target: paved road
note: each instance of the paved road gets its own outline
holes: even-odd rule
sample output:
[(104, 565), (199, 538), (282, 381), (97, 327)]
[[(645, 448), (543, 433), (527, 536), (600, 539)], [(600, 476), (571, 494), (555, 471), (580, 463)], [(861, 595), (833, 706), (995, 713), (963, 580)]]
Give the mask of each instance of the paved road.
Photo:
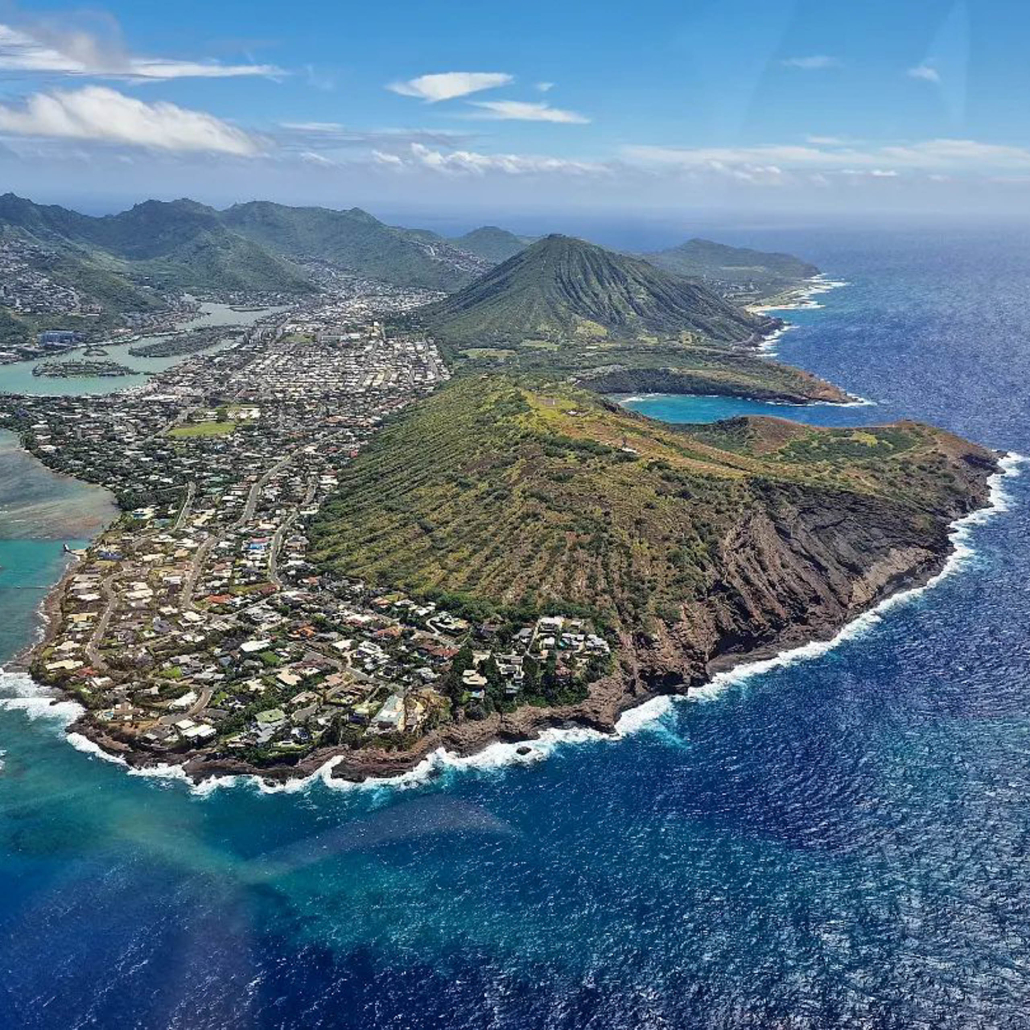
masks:
[(187, 493), (173, 528), (173, 530), (179, 530), (189, 513), (196, 493), (196, 483), (190, 480), (187, 485)]
[(101, 582), (100, 591), (106, 601), (105, 606), (90, 638), (85, 647), (85, 652), (91, 665), (99, 669), (106, 668), (106, 663), (100, 653), (99, 648), (117, 601), (117, 597), (111, 587), (117, 577), (117, 573), (112, 573)]

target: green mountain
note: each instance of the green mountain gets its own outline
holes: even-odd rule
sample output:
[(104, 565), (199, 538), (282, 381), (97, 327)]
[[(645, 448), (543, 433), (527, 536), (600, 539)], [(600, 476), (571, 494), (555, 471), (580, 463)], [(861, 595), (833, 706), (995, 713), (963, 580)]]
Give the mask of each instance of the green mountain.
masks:
[(222, 225), (271, 251), (292, 259), (324, 261), (341, 268), (402, 285), (441, 290), (457, 289), (470, 281), (486, 267), (479, 261), (432, 234), (391, 227), (359, 209), (337, 211), (316, 207), (291, 207), (268, 202), (252, 202), (233, 206), (221, 214)]
[[(224, 290), (308, 292), (312, 289), (301, 269), (226, 228), (216, 210), (186, 199), (170, 202), (147, 201), (118, 214), (92, 218), (57, 206), (41, 206), (10, 194), (0, 197), (0, 231), (17, 235), (42, 248), (66, 264), (65, 272), (77, 289), (105, 304), (129, 311), (138, 305), (133, 295), (137, 282), (168, 290)], [(88, 281), (102, 272), (109, 276), (106, 298), (95, 293), (96, 283)], [(125, 286), (112, 297), (115, 279), (120, 279)]]
[(121, 310), (144, 306), (134, 291), (139, 283), (165, 290), (310, 292), (313, 288), (301, 262), (312, 260), (401, 285), (442, 290), (455, 289), (468, 283), (489, 266), (484, 260), (451, 245), (440, 237), (389, 227), (362, 210), (336, 211), (320, 208), (297, 208), (262, 202), (238, 204), (223, 212), (187, 199), (166, 202), (149, 200), (117, 214), (94, 218), (54, 205), (45, 206), (8, 194), (0, 197), (0, 235), (24, 240), (64, 259), (71, 281), (110, 275), (103, 304), (118, 292), (117, 281), (125, 295)]
[(517, 236), (509, 231), (493, 226), (486, 226), (474, 230), (462, 236), (451, 239), (451, 243), (459, 249), (478, 256), (491, 264), (499, 264), (522, 251), (531, 241)]
[(632, 414), (589, 392), (552, 379), (496, 375), (461, 377), (405, 413), (340, 473), (339, 492), (324, 507), (313, 530), (314, 550), (326, 569), (421, 596), (447, 595), (448, 602), (504, 618), (514, 610), (595, 611), (620, 642), (620, 674), (626, 684), (658, 689), (703, 680), (710, 661), (726, 654), (828, 636), (848, 619), (898, 587), (938, 570), (949, 552), (950, 520), (986, 502), (995, 455), (936, 429), (908, 422), (858, 430), (817, 428), (777, 419), (749, 418), (700, 427), (672, 427)]
[(733, 306), (702, 285), (669, 274), (640, 259), (627, 257), (571, 237), (551, 235), (522, 250), (464, 289), (419, 312), (434, 332), (446, 344), (490, 347), (499, 344), (519, 344), (528, 339), (557, 340), (612, 337), (631, 338), (644, 334), (685, 332), (716, 341), (742, 343), (751, 340), (770, 322)]
[(307, 277), (296, 265), (226, 227), (218, 211), (189, 200), (179, 200), (169, 203), (148, 201), (120, 214), (98, 219), (94, 237), (98, 245), (131, 263), (134, 274), (150, 277), (159, 288), (222, 291), (263, 291), (303, 293), (312, 290)]
[(658, 267), (678, 275), (738, 286), (750, 286), (758, 288), (782, 287), (808, 279), (820, 273), (818, 267), (791, 255), (729, 246), (702, 239), (695, 238), (673, 248), (644, 255), (647, 260)]

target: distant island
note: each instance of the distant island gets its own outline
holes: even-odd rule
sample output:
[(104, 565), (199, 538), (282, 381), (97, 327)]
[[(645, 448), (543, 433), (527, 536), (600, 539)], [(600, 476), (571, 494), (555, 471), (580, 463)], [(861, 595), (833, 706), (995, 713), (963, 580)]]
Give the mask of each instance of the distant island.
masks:
[[(288, 300), (282, 311), (243, 331), (215, 327), (137, 347), (132, 353), (186, 358), (119, 397), (0, 397), (0, 417), (47, 466), (109, 487), (125, 514), (75, 562), (49, 602), (46, 639), (24, 658), (34, 677), (84, 706), (73, 730), (131, 764), (177, 766), (194, 779), (244, 772), (275, 779), (304, 775), (331, 761), (334, 775), (353, 779), (402, 773), (440, 747), (468, 755), (495, 740), (524, 741), (555, 725), (612, 730), (619, 713), (656, 695), (689, 692), (729, 665), (830, 635), (893, 592), (926, 581), (948, 560), (950, 523), (987, 503), (998, 455), (929, 426), (906, 422), (863, 429), (821, 429), (774, 418), (740, 418), (705, 426), (673, 427), (628, 412), (606, 395), (640, 391), (711, 394), (797, 403), (852, 401), (843, 389), (765, 356), (761, 345), (784, 323), (755, 309), (772, 297), (802, 300), (819, 271), (803, 260), (696, 241), (645, 259), (558, 234), (527, 240), (491, 226), (452, 240), (388, 226), (366, 214), (253, 203), (218, 212), (189, 201), (142, 204), (121, 215), (95, 219), (0, 197), (9, 246), (89, 246), (165, 277), (161, 300), (187, 285), (244, 305), (243, 281)], [(111, 362), (40, 365), (76, 374), (129, 374)], [(219, 271), (197, 252), (220, 239)], [(226, 334), (237, 338), (215, 354), (199, 353)]]

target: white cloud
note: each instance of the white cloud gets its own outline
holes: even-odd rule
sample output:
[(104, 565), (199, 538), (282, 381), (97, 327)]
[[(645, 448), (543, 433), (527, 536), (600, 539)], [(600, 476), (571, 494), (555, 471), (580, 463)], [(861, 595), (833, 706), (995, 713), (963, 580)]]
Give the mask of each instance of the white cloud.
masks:
[(288, 149), (315, 150), (333, 150), (347, 148), (374, 146), (378, 147), (406, 145), (412, 141), (444, 147), (451, 147), (465, 143), (474, 138), (473, 134), (448, 130), (396, 128), (376, 129), (357, 129), (333, 122), (310, 121), (306, 122), (281, 122), (271, 134), (280, 145)]
[(895, 170), (875, 169), (857, 169), (847, 168), (841, 170), (839, 174), (844, 176), (853, 177), (892, 178), (896, 178), (900, 174)]
[(279, 77), (287, 73), (273, 65), (251, 64), (224, 64), (213, 61), (192, 61), (136, 56), (126, 53), (119, 44), (103, 41), (93, 34), (83, 31), (55, 29), (43, 24), (21, 29), (0, 23), (0, 70), (17, 72), (54, 74), (135, 80), (168, 80), (193, 77), (216, 78), (247, 76)]
[(553, 89), (556, 83), (545, 81), (543, 81), (536, 83), (535, 88), (542, 93), (546, 93)]
[(407, 81), (390, 83), (386, 88), (401, 95), (419, 98), (431, 103), (457, 98), (481, 91), (511, 84), (515, 80), (511, 74), (497, 72), (446, 72), (448, 73), (428, 74)]
[(871, 146), (847, 145), (777, 144), (737, 147), (710, 147), (686, 148), (655, 146), (631, 146), (623, 148), (623, 157), (632, 163), (655, 169), (674, 169), (691, 170), (764, 167), (774, 165), (782, 169), (806, 169), (837, 170), (862, 168), (866, 171), (908, 169), (932, 171), (951, 170), (979, 171), (998, 169), (1030, 167), (1030, 150), (1023, 147), (981, 143), (973, 140), (951, 139), (935, 139), (911, 143)]
[(821, 70), (842, 67), (842, 62), (837, 58), (826, 55), (812, 55), (787, 58), (781, 61), (782, 66), (803, 70)]
[(401, 162), (407, 166), (421, 167), (444, 173), (483, 175), (492, 172), (514, 175), (562, 173), (576, 175), (605, 173), (608, 169), (604, 165), (542, 156), (509, 154), (486, 154), (463, 150), (444, 152), (415, 143), (410, 146), (409, 160)]
[(0, 104), (0, 133), (49, 139), (81, 140), (128, 145), (159, 150), (221, 153), (240, 156), (253, 156), (261, 151), (257, 141), (247, 133), (207, 113), (180, 107), (168, 102), (146, 103), (106, 87), (91, 86), (75, 91), (57, 91), (33, 94), (18, 106)]
[(323, 167), (334, 166), (335, 162), (318, 153), (311, 151), (302, 151), (299, 155), (300, 159), (306, 163)]
[(928, 63), (924, 62), (919, 65), (908, 69), (906, 74), (912, 78), (938, 84), (941, 82), (941, 77), (939, 72)]
[(475, 116), (496, 120), (512, 120), (535, 121), (570, 124), (588, 124), (590, 119), (575, 112), (552, 107), (544, 102), (529, 102), (502, 100), (500, 101), (474, 101), (470, 103), (484, 113)]

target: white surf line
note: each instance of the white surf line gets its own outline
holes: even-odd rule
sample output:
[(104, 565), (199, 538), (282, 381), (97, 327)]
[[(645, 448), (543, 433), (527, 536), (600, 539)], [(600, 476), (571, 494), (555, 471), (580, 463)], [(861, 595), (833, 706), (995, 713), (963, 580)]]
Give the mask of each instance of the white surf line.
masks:
[[(844, 280), (830, 280), (824, 272), (806, 281), (807, 285), (795, 292), (792, 299), (781, 304), (761, 305), (750, 309), (759, 314), (767, 314), (784, 311), (821, 309), (825, 306), (815, 301), (814, 297), (851, 284)], [(777, 344), (788, 331), (798, 328), (797, 324), (784, 320), (783, 326), (764, 338), (758, 348), (759, 352), (768, 357), (775, 356)]]
[(944, 580), (967, 565), (975, 553), (969, 542), (974, 527), (985, 524), (996, 515), (1009, 510), (1011, 498), (1003, 489), (1003, 480), (1020, 475), (1020, 466), (1030, 459), (1021, 455), (1010, 453), (1000, 460), (998, 471), (989, 478), (990, 492), (988, 505), (952, 522), (949, 535), (952, 550), (943, 568), (923, 585), (890, 595), (873, 608), (848, 623), (831, 640), (814, 641), (783, 652), (768, 659), (743, 664), (714, 676), (710, 682), (690, 693), (687, 699), (702, 701), (714, 699), (731, 687), (774, 669), (821, 657), (845, 641), (861, 637), (883, 621), (883, 612), (908, 602), (937, 586)]
[[(820, 401), (795, 402), (779, 400), (767, 400), (760, 398), (747, 396), (739, 397), (723, 394), (685, 394), (652, 392), (625, 397), (616, 402), (621, 406), (649, 400), (666, 398), (671, 399), (694, 398), (726, 401), (739, 400), (746, 400), (770, 406), (797, 409), (801, 411), (819, 407), (842, 408), (877, 406), (880, 402), (870, 399), (858, 397), (848, 402)], [(700, 423), (668, 423), (673, 425), (684, 424), (702, 424)]]
[[(343, 756), (333, 757), (308, 776), (274, 783), (255, 774), (211, 777), (195, 784), (179, 765), (163, 764), (142, 768), (131, 767), (123, 758), (110, 754), (80, 733), (62, 734), (78, 750), (124, 768), (130, 776), (182, 781), (193, 795), (201, 798), (228, 787), (249, 787), (265, 795), (303, 793), (318, 783), (334, 791), (412, 789), (433, 781), (449, 770), (460, 772), (498, 770), (512, 766), (528, 766), (544, 760), (560, 746), (619, 741), (644, 730), (658, 730), (676, 702), (712, 701), (730, 688), (774, 669), (821, 657), (845, 641), (860, 637), (880, 623), (884, 612), (921, 595), (967, 565), (975, 553), (969, 542), (973, 529), (1009, 509), (1011, 499), (1002, 487), (1005, 479), (1020, 475), (1020, 466), (1030, 459), (1011, 453), (1001, 459), (999, 471), (990, 477), (990, 504), (950, 523), (952, 552), (942, 570), (923, 585), (893, 594), (843, 627), (832, 639), (800, 645), (767, 659), (746, 663), (715, 676), (710, 682), (683, 695), (661, 695), (622, 713), (612, 734), (584, 728), (545, 730), (536, 738), (510, 743), (494, 742), (472, 756), (461, 756), (439, 747), (410, 770), (393, 777), (371, 778), (358, 783), (331, 776)], [(4, 674), (0, 669), (0, 683), (21, 691), (13, 697), (0, 697), (0, 710), (22, 710), (30, 719), (47, 718), (60, 722), (62, 731), (84, 712), (76, 702), (56, 700), (54, 695), (23, 673)]]

